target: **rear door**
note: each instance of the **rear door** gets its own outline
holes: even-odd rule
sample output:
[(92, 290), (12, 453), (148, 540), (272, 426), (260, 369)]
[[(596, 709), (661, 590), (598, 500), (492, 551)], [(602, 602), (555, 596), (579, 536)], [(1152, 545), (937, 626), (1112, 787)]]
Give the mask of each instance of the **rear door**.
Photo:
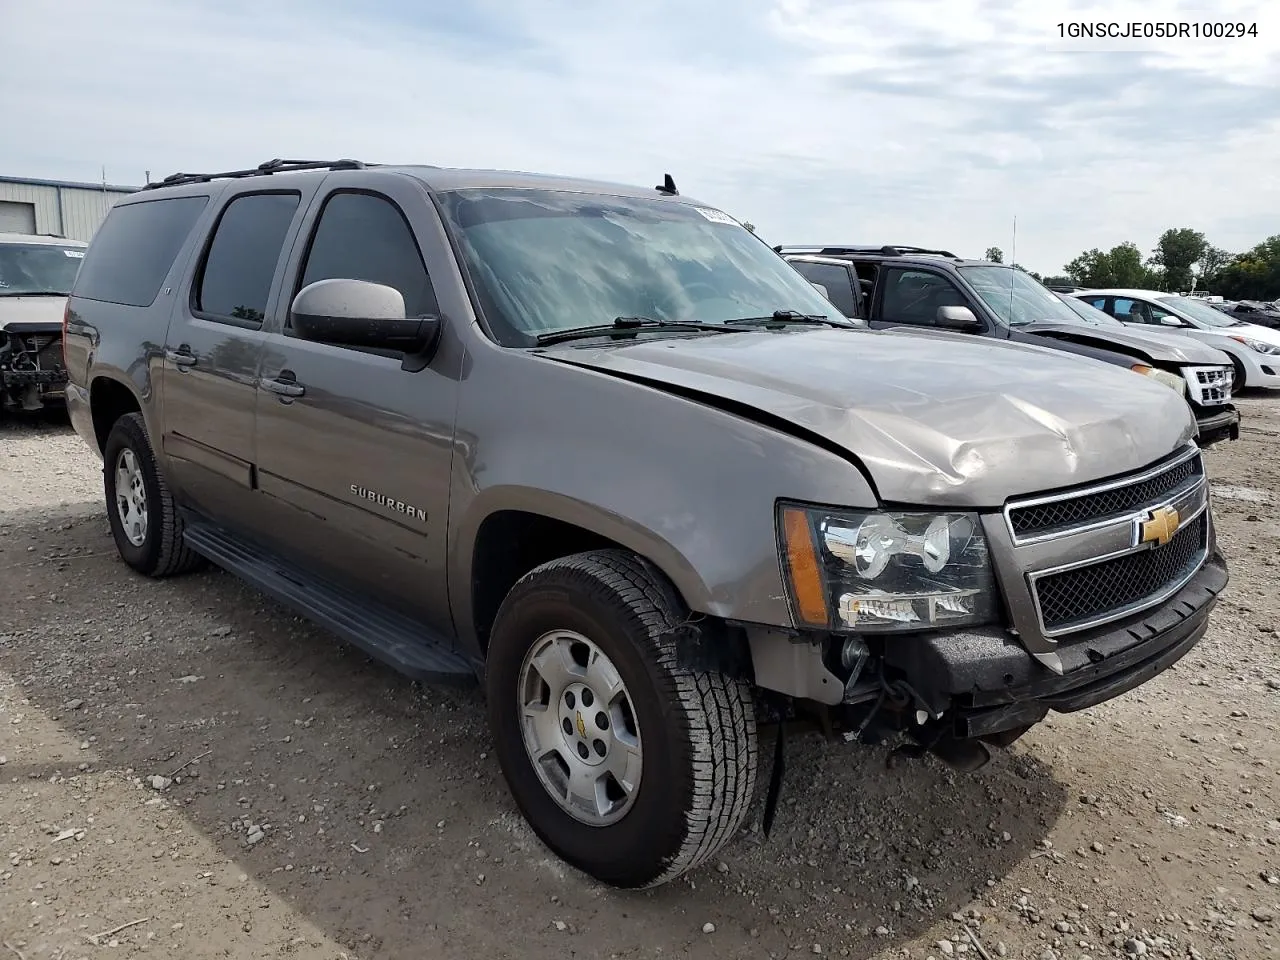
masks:
[(855, 277), (849, 264), (843, 263), (821, 262), (799, 258), (788, 258), (792, 266), (808, 280), (823, 287), (829, 300), (847, 317), (856, 318), (862, 317), (861, 297), (855, 286)]
[(163, 359), (163, 447), (171, 470), (186, 499), (203, 512), (233, 527), (254, 523), (254, 423), (258, 369), (263, 343), (262, 321), (279, 293), (283, 251), (300, 218), (304, 200), (315, 188), (273, 189), (247, 187), (227, 192), (193, 270), (187, 270), (168, 329)]
[(322, 279), (345, 278), (379, 282), (401, 291), (408, 316), (438, 316), (437, 303), (422, 251), (431, 244), (433, 263), (449, 255), (434, 210), (419, 183), (402, 175), (368, 171), (331, 173), (311, 209), (291, 259), (288, 288), (279, 301), (267, 339), (256, 400), (259, 486), (275, 506), (264, 531), (287, 557), (318, 574), (363, 587), (378, 600), (439, 629), (451, 631), (445, 576), (448, 493), (453, 452), (453, 427), (461, 359), (445, 326), (439, 348), (426, 369), (406, 369), (400, 353), (312, 342), (293, 336), (287, 307), (302, 287)]

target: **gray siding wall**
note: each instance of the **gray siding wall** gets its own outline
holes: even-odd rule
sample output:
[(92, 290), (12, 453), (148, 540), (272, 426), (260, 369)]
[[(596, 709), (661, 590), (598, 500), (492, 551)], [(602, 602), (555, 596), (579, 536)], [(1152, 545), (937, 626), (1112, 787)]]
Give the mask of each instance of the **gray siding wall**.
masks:
[(60, 234), (69, 238), (88, 241), (106, 216), (110, 208), (129, 193), (118, 189), (106, 191), (84, 187), (0, 181), (0, 201), (6, 201), (31, 204), (35, 211), (37, 233)]

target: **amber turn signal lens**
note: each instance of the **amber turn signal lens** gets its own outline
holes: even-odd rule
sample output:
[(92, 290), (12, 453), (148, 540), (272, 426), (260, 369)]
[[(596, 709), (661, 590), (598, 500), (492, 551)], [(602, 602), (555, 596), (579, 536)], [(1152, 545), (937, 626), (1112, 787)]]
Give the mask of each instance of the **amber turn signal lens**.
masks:
[(804, 625), (828, 628), (830, 620), (824, 586), (808, 518), (802, 510), (784, 507), (783, 512), (783, 535), (787, 562), (795, 604), (795, 612)]

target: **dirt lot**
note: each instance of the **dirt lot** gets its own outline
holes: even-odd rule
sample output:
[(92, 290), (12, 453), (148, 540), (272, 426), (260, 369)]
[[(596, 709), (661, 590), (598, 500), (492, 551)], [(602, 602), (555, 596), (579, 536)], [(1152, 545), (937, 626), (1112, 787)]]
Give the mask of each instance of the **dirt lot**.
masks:
[(931, 760), (885, 769), (885, 751), (792, 741), (783, 806), (771, 840), (762, 841), (755, 825), (725, 852), (722, 863), (653, 893), (626, 894), (600, 888), (559, 864), (524, 827), (497, 772), (478, 696), (415, 687), (217, 571), (156, 583), (133, 576), (116, 557), (104, 518), (99, 462), (63, 423), (25, 422), (0, 426), (0, 957), (34, 960), (151, 955), (188, 958), (782, 957), (786, 956), (1095, 958), (1117, 956), (1248, 958), (1275, 956), (1280, 940), (1280, 816), (1274, 795), (1280, 760), (1276, 497), (1280, 494), (1280, 398), (1248, 398), (1242, 440), (1208, 455), (1221, 536), (1234, 578), (1205, 641), (1173, 670), (1137, 691), (1085, 714), (1052, 718), (974, 776), (956, 776)]

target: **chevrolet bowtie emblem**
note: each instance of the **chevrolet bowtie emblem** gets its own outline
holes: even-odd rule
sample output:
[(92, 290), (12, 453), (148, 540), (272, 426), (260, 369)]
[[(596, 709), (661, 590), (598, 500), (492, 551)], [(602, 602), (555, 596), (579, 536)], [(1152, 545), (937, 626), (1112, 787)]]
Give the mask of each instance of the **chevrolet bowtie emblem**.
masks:
[(586, 733), (585, 725), (583, 717), (579, 710), (576, 714), (576, 726), (580, 737), (585, 737)]
[(1170, 541), (1179, 528), (1181, 519), (1177, 510), (1171, 507), (1165, 506), (1149, 511), (1146, 519), (1139, 522), (1138, 537), (1138, 543), (1150, 543), (1156, 546), (1164, 546)]

